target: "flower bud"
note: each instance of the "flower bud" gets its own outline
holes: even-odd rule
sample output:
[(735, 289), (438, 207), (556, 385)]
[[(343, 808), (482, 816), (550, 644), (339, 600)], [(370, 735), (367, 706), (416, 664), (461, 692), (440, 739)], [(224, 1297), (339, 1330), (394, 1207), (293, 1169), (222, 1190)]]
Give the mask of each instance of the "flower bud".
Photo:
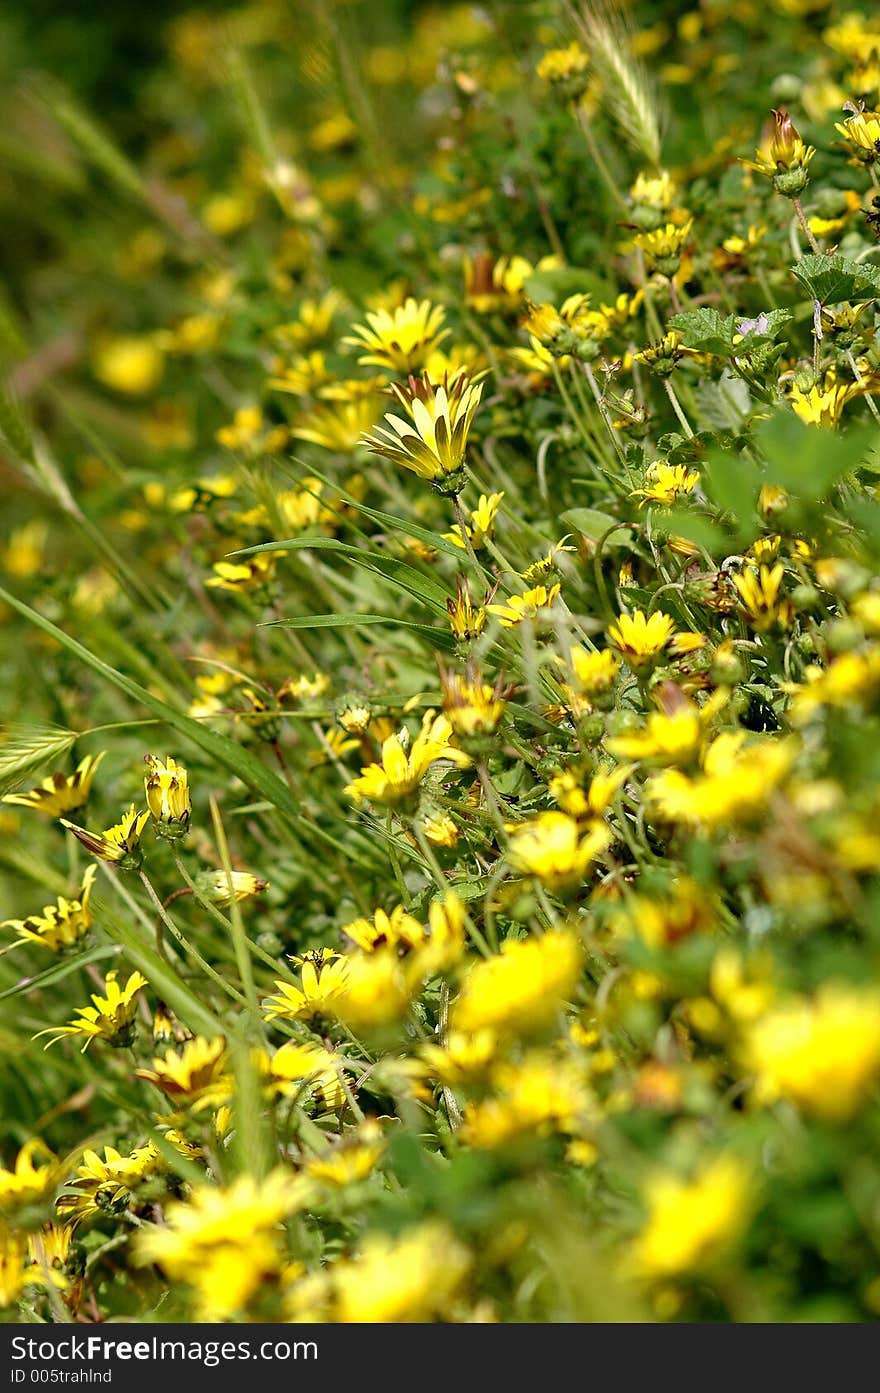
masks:
[(144, 782), (147, 805), (160, 834), (173, 839), (184, 835), (188, 827), (191, 809), (187, 770), (169, 756), (165, 761), (149, 754), (145, 759), (150, 771), (146, 776)]

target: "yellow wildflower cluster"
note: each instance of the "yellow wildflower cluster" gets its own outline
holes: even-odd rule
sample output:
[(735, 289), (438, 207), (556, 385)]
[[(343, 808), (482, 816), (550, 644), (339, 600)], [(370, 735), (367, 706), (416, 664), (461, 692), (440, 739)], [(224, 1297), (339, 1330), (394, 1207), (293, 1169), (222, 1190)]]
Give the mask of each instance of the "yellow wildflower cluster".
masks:
[(856, 0), (491, 4), (228, 0), (222, 7), (181, 3), (144, 45), (144, 16), (84, 12), (58, 87), (58, 28), (13, 5), (3, 21), (4, 276), (0, 579), (0, 1319), (12, 1322), (427, 1323), (514, 1323), (875, 1321), (880, 1313), (877, 1207), (880, 1190), (880, 456), (880, 19)]

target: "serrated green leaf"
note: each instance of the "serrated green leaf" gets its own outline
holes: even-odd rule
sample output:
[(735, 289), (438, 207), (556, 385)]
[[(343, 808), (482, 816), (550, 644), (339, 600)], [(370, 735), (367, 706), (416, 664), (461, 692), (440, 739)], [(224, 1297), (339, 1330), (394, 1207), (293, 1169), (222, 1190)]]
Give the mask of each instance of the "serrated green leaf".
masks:
[(701, 307), (694, 310), (678, 313), (670, 318), (670, 325), (681, 333), (684, 345), (693, 350), (720, 356), (730, 356), (733, 351), (733, 338), (735, 331), (735, 319), (733, 315), (722, 317), (717, 310), (711, 307)]
[(812, 298), (824, 304), (835, 304), (839, 302), (870, 299), (880, 294), (880, 271), (874, 266), (856, 262), (844, 257), (818, 254), (803, 257), (792, 270), (792, 274)]

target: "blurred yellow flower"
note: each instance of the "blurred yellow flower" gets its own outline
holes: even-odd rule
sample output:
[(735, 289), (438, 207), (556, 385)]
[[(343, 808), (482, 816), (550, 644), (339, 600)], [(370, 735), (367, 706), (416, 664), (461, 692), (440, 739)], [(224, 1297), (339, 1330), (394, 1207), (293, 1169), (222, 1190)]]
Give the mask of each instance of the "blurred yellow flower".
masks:
[(756, 1097), (764, 1103), (783, 1097), (808, 1114), (832, 1123), (845, 1122), (857, 1111), (880, 1072), (880, 994), (871, 989), (830, 982), (822, 986), (813, 999), (797, 998), (782, 1004), (752, 1025), (744, 1041), (744, 1059), (756, 1076)]
[(753, 1201), (753, 1188), (747, 1168), (735, 1157), (722, 1155), (705, 1164), (690, 1182), (669, 1174), (656, 1175), (647, 1187), (648, 1221), (631, 1250), (627, 1267), (633, 1274), (645, 1279), (656, 1280), (703, 1271), (723, 1259), (743, 1232), (749, 1220)]
[(449, 330), (444, 328), (445, 312), (442, 306), (432, 306), (429, 300), (418, 302), (410, 296), (403, 304), (391, 311), (381, 310), (366, 314), (366, 325), (353, 325), (352, 334), (344, 339), (343, 343), (360, 351), (359, 364), (374, 365), (402, 376), (420, 371), (424, 367), (427, 356), (449, 335)]
[(745, 745), (746, 731), (721, 733), (705, 752), (701, 773), (691, 777), (678, 770), (667, 770), (653, 777), (646, 786), (646, 796), (663, 818), (691, 825), (718, 826), (732, 822), (745, 821), (766, 814), (768, 797), (789, 772), (798, 752), (798, 743), (791, 737), (771, 738), (749, 745)]
[(148, 1225), (137, 1231), (134, 1246), (135, 1260), (142, 1264), (158, 1264), (171, 1279), (187, 1283), (195, 1293), (197, 1319), (216, 1322), (242, 1314), (263, 1284), (279, 1277), (283, 1266), (278, 1227), (285, 1218), (303, 1206), (311, 1190), (308, 1183), (279, 1168), (260, 1180), (245, 1174), (228, 1185), (205, 1184), (194, 1189), (188, 1199), (167, 1206), (164, 1226)]
[(521, 873), (534, 876), (549, 889), (560, 892), (574, 890), (583, 883), (592, 864), (611, 845), (612, 835), (604, 824), (595, 822), (584, 825), (564, 812), (549, 811), (539, 814), (536, 818), (513, 829), (508, 853), (512, 866)]
[(86, 936), (92, 925), (93, 918), (89, 904), (96, 868), (92, 863), (86, 869), (78, 895), (72, 900), (61, 895), (55, 903), (44, 907), (41, 914), (30, 916), (23, 920), (6, 919), (0, 927), (10, 927), (15, 930), (20, 940), (32, 942), (56, 952), (61, 952), (73, 946)]
[(147, 395), (158, 386), (164, 372), (164, 359), (162, 351), (154, 339), (147, 336), (124, 336), (103, 341), (96, 346), (93, 357), (94, 374), (102, 384), (124, 395), (133, 396)]
[(447, 1227), (439, 1223), (427, 1223), (407, 1230), (398, 1239), (377, 1233), (365, 1239), (355, 1257), (341, 1262), (335, 1268), (332, 1281), (336, 1299), (334, 1319), (341, 1323), (388, 1323), (421, 1322), (438, 1318), (449, 1311), (471, 1267), (471, 1255)]
[(84, 757), (72, 775), (65, 775), (59, 772), (52, 774), (27, 793), (12, 793), (5, 795), (1, 801), (9, 805), (31, 808), (52, 818), (59, 818), (64, 814), (77, 810), (87, 802), (96, 772), (106, 752), (102, 751), (96, 755)]
[(473, 964), (464, 979), (460, 994), (450, 1007), (450, 1022), (452, 1030), (464, 1034), (487, 1029), (500, 1033), (525, 1033), (542, 1027), (554, 1019), (562, 1004), (575, 990), (583, 959), (580, 942), (571, 930), (552, 930), (537, 938), (504, 941), (499, 954)]

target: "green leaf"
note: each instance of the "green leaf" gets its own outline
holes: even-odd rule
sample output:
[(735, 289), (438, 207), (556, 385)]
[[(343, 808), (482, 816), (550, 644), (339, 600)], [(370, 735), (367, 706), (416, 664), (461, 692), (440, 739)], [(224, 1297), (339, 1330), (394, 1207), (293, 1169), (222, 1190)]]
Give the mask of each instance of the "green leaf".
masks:
[[(377, 524), (416, 539), (437, 550), (452, 557), (460, 562), (464, 554), (462, 550), (443, 536), (408, 520), (377, 510), (369, 508), (346, 495), (343, 495), (353, 508)], [(336, 484), (336, 492), (343, 493)]]
[(857, 467), (866, 453), (876, 442), (876, 428), (865, 426), (838, 433), (801, 421), (793, 411), (783, 408), (757, 426), (756, 439), (767, 460), (766, 482), (785, 488), (794, 498), (815, 502), (824, 498), (838, 481)]
[(722, 511), (731, 513), (739, 538), (752, 540), (759, 531), (756, 513), (757, 498), (761, 482), (756, 464), (745, 454), (734, 456), (717, 451), (710, 454), (701, 472), (701, 480), (707, 496)]
[[(668, 527), (670, 534), (683, 537), (701, 547), (714, 558), (722, 557), (735, 549), (735, 539), (729, 531), (702, 514), (680, 506), (671, 508), (664, 520), (664, 526)], [(642, 604), (650, 600), (651, 595), (647, 592)], [(628, 588), (627, 592), (628, 596), (633, 592)]]
[(379, 553), (366, 551), (330, 537), (302, 537), (262, 544), (231, 554), (235, 556), (264, 552), (281, 552), (301, 550), (322, 550), (331, 551), (343, 558), (379, 576), (414, 598), (445, 614), (447, 592), (433, 577), (422, 573), (404, 561)]
[(844, 257), (818, 254), (803, 257), (793, 269), (792, 274), (812, 298), (824, 304), (835, 304), (840, 302), (870, 299), (880, 294), (880, 272), (876, 267), (856, 262)]
[(454, 649), (455, 641), (452, 635), (445, 630), (394, 617), (371, 614), (325, 614), (296, 616), (270, 621), (259, 627), (283, 627), (296, 629), (361, 627), (372, 625), (389, 625), (414, 632), (434, 646), (450, 650)]
[[(421, 541), (432, 548), (452, 557), (460, 562), (463, 550), (440, 534), (407, 519), (369, 507), (343, 488), (338, 482), (323, 474), (312, 463), (305, 467), (310, 475), (316, 477), (355, 512), (384, 527)], [(343, 520), (349, 523), (351, 520), (340, 514)]]
[(537, 270), (525, 279), (524, 288), (529, 299), (536, 304), (547, 303), (558, 305), (571, 294), (578, 293), (589, 294), (595, 303), (613, 304), (617, 292), (608, 282), (593, 271), (581, 268), (564, 266)]
[(560, 520), (564, 527), (575, 530), (595, 544), (599, 542), (603, 536), (607, 536), (607, 545), (612, 547), (625, 545), (632, 540), (632, 528), (600, 510), (589, 508), (575, 508), (562, 514)]
[(672, 328), (677, 329), (682, 335), (684, 345), (693, 350), (718, 356), (730, 356), (733, 351), (733, 338), (735, 331), (735, 318), (732, 314), (723, 318), (716, 309), (709, 307), (701, 307), (694, 310), (679, 313), (673, 316), (669, 322)]
[(64, 959), (38, 974), (25, 978), (0, 993), (0, 1000), (6, 999), (53, 985), (80, 969), (100, 960), (118, 955), (119, 949), (115, 944), (100, 946)]
[(202, 750), (251, 789), (267, 799), (279, 810), (294, 818), (299, 817), (299, 804), (284, 781), (264, 765), (248, 750), (243, 748), (227, 737), (211, 730), (110, 666), (71, 636), (0, 586), (0, 598), (38, 628), (49, 635), (93, 670), (132, 699), (159, 716), (180, 735)]

